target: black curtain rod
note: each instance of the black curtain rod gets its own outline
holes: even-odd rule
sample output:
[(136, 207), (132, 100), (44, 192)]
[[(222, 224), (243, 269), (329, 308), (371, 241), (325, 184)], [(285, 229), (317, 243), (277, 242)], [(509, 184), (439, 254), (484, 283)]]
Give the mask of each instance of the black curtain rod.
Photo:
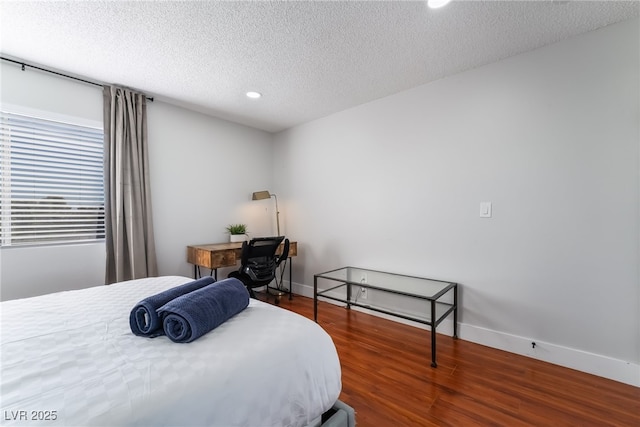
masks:
[[(29, 64), (19, 61), (4, 57), (0, 57), (0, 59), (20, 65), (21, 65), (22, 71), (25, 71), (25, 67), (29, 67), (35, 69), (60, 76), (89, 84), (101, 87), (105, 86), (99, 83), (83, 79), (65, 74), (43, 68)], [(146, 99), (152, 102), (154, 101), (154, 97), (146, 97)]]

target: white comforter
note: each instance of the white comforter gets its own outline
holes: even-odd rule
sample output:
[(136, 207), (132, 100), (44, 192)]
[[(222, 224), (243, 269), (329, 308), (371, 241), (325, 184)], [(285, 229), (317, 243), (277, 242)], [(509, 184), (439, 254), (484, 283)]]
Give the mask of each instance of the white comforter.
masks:
[(160, 277), (6, 302), (1, 304), (1, 421), (2, 425), (129, 426), (299, 426), (308, 424), (333, 405), (341, 391), (341, 370), (335, 347), (329, 335), (315, 323), (292, 312), (252, 299), (248, 308), (206, 335), (189, 344), (176, 344), (163, 336), (152, 339), (133, 336), (128, 323), (130, 310), (140, 299), (191, 280), (185, 277)]

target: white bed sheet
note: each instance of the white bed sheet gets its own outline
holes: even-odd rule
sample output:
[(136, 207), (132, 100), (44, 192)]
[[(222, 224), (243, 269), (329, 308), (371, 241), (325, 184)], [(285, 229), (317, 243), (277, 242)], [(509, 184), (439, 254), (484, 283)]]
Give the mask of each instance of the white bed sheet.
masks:
[(309, 424), (337, 401), (341, 388), (341, 371), (336, 349), (329, 335), (317, 324), (292, 312), (252, 299), (249, 307), (206, 335), (189, 344), (176, 344), (163, 336), (152, 339), (133, 336), (128, 323), (130, 309), (144, 297), (192, 280), (186, 277), (170, 276), (139, 280), (6, 302), (1, 305), (1, 360), (0, 417), (2, 425), (129, 426), (300, 426)]

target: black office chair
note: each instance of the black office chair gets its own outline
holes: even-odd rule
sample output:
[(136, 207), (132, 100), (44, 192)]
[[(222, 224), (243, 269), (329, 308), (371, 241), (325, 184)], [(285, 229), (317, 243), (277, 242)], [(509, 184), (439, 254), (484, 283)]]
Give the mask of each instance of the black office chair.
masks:
[[(242, 246), (241, 265), (239, 270), (231, 272), (227, 277), (233, 277), (241, 280), (248, 290), (251, 297), (256, 298), (252, 288), (262, 287), (267, 285), (276, 278), (276, 275), (279, 265), (288, 258), (289, 248), (289, 240), (282, 236), (270, 237), (253, 238), (248, 242), (244, 241)], [(284, 240), (283, 252), (279, 255), (276, 254), (277, 249)]]

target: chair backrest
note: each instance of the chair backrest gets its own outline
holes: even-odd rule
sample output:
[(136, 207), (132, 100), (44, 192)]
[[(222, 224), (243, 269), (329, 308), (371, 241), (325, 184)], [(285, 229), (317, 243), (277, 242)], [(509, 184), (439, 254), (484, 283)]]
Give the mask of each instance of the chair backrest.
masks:
[[(241, 264), (241, 271), (249, 277), (257, 285), (263, 282), (269, 282), (275, 278), (276, 269), (282, 260), (282, 257), (278, 257), (276, 254), (277, 249), (284, 240), (284, 236), (278, 236), (276, 237), (268, 237), (254, 238), (248, 242), (244, 242), (242, 247)], [(288, 240), (286, 240), (284, 249), (288, 251)]]

